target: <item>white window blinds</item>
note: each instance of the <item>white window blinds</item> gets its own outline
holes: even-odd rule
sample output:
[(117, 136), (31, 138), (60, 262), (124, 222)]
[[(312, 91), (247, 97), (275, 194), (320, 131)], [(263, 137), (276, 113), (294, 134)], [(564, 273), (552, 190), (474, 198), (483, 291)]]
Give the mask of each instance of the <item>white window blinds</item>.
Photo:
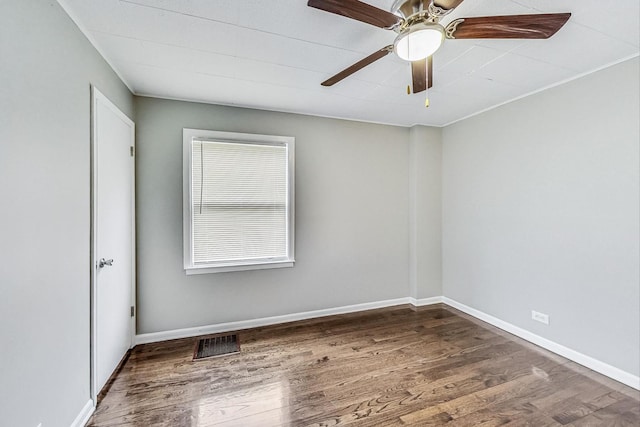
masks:
[(189, 204), (190, 218), (190, 260), (185, 260), (185, 267), (222, 266), (261, 264), (286, 261), (292, 261), (290, 191), (290, 167), (289, 144), (285, 142), (262, 142), (213, 140), (206, 138), (191, 138), (190, 143), (190, 200)]

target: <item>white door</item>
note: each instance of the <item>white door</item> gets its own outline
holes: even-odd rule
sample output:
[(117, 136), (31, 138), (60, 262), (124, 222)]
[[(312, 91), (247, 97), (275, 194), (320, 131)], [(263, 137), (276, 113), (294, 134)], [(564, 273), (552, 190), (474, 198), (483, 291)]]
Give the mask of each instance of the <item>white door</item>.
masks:
[(92, 151), (93, 155), (92, 170), (93, 185), (92, 190), (93, 225), (92, 232), (93, 243), (92, 266), (93, 273), (92, 288), (92, 396), (94, 400), (131, 346), (134, 329), (133, 311), (135, 295), (134, 184), (134, 123), (96, 89), (92, 87), (92, 112), (93, 128)]

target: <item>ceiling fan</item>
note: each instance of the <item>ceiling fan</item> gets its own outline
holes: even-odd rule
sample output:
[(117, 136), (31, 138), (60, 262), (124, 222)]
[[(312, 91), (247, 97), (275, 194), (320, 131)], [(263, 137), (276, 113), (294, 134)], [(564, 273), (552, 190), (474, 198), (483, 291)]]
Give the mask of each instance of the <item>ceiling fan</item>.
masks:
[(386, 46), (345, 69), (320, 84), (324, 86), (331, 86), (370, 64), (393, 52), (400, 58), (411, 63), (413, 93), (418, 93), (432, 87), (432, 54), (437, 51), (445, 39), (546, 39), (556, 33), (569, 19), (570, 13), (537, 14), (464, 18), (453, 19), (446, 27), (439, 24), (440, 19), (452, 12), (464, 0), (395, 0), (389, 12), (357, 0), (308, 0), (308, 6), (396, 32), (397, 36), (393, 44)]

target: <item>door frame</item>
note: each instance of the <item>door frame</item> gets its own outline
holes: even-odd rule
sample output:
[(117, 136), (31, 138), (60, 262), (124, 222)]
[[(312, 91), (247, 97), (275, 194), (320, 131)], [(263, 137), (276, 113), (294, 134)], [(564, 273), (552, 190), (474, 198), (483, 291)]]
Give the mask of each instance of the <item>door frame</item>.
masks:
[(93, 85), (91, 85), (91, 104), (90, 109), (91, 119), (90, 168), (90, 198), (91, 202), (90, 239), (90, 395), (94, 408), (96, 407), (98, 394), (96, 375), (97, 355), (97, 281), (96, 273), (97, 269), (97, 244), (99, 237), (97, 233), (97, 199), (98, 193), (97, 170), (98, 165), (97, 150), (97, 134), (98, 118), (96, 113), (98, 103), (105, 105), (120, 119), (129, 125), (131, 130), (130, 138), (134, 160), (131, 164), (130, 172), (131, 186), (131, 250), (131, 291), (130, 296), (133, 309), (130, 328), (131, 334), (129, 348), (133, 347), (135, 342), (137, 310), (136, 299), (136, 256), (135, 201), (135, 123), (127, 116), (101, 92)]

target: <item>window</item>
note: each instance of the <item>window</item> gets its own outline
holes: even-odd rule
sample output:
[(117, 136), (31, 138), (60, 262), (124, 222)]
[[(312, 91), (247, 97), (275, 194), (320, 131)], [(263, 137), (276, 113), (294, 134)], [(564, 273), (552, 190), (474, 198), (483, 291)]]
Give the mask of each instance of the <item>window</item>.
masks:
[(189, 129), (183, 129), (183, 165), (184, 267), (187, 274), (194, 274), (267, 268), (292, 267), (294, 262), (294, 137), (245, 134)]

